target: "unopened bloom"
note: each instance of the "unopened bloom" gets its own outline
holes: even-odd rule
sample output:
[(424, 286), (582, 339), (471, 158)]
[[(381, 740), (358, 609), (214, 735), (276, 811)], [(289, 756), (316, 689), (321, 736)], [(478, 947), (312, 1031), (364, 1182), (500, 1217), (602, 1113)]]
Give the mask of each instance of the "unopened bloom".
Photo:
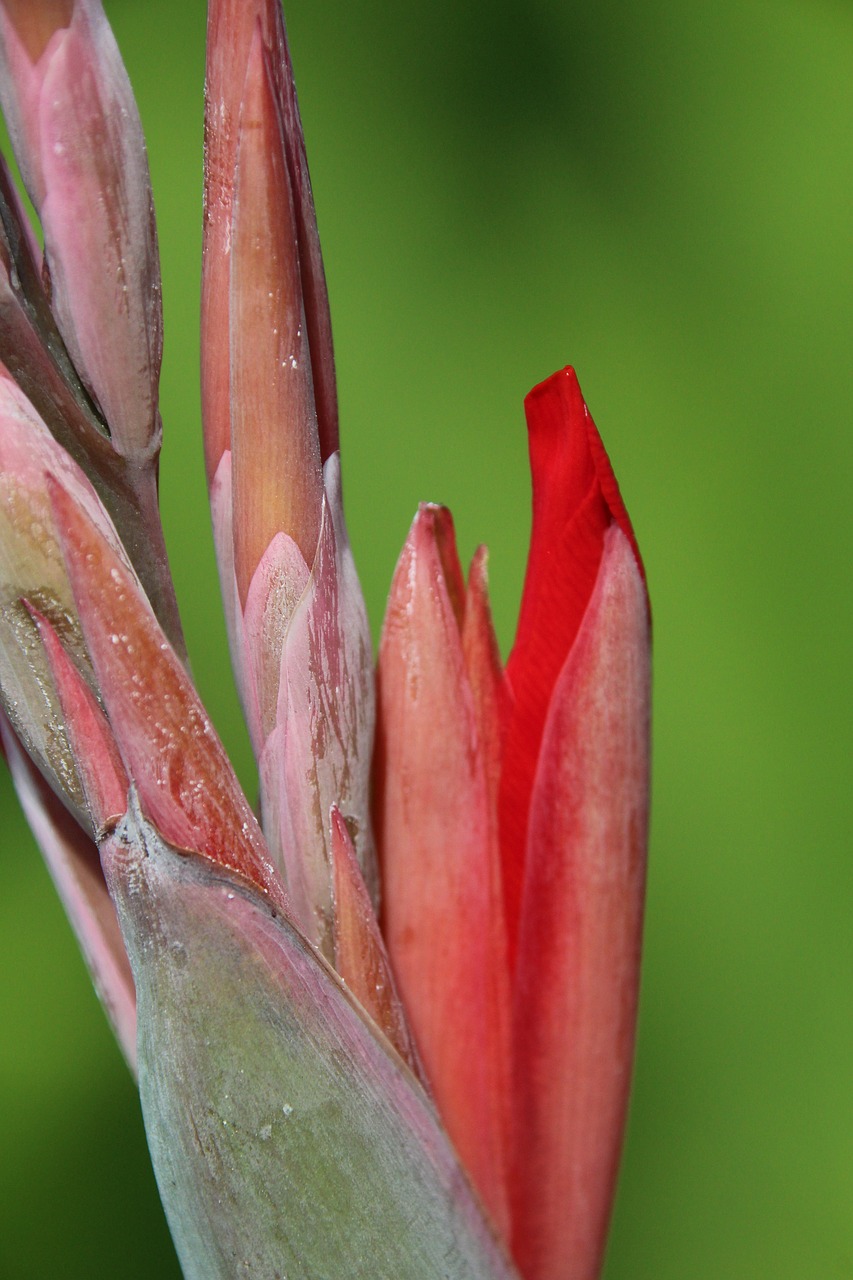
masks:
[(344, 815), (369, 893), (376, 901), (377, 881), (369, 803), (370, 764), (374, 717), (372, 657), (367, 619), (343, 518), (333, 357), (326, 290), (280, 4), (273, 0), (214, 0), (209, 7), (202, 330), (205, 443), (216, 544), (235, 668), (259, 769), (263, 826), (303, 932), (333, 962), (335, 942), (331, 806)]
[(157, 507), (157, 467), (162, 431), (157, 400), (163, 340), (159, 259), (147, 160), (141, 126), (129, 81), (100, 0), (2, 0), (0, 7), (0, 99), (23, 177), (37, 212), (44, 239), (43, 257), (2, 164), (0, 168), (0, 359), (13, 374), (55, 436), (89, 475), (117, 526), (172, 642), (182, 651), (183, 641)]
[(527, 399), (535, 515), (518, 638), (504, 672), (489, 617), (483, 547), (475, 556), (466, 586), (447, 510), (423, 506), (415, 520), (394, 577), (380, 649), (377, 816), (388, 948), (417, 1044), (448, 1129), (527, 1277), (594, 1277), (600, 1265), (620, 1149), (633, 1051), (645, 863), (648, 781), (648, 609), (641, 565), (615, 480), (571, 368), (538, 386)]
[(6, 2), (0, 6), (0, 98), (27, 187), (42, 224), (54, 315), (73, 364), (109, 426), (115, 451), (139, 461), (158, 450), (161, 436), (157, 399), (162, 347), (162, 317), (159, 264), (148, 168), (139, 116), (116, 43), (99, 0), (65, 0), (60, 4)]

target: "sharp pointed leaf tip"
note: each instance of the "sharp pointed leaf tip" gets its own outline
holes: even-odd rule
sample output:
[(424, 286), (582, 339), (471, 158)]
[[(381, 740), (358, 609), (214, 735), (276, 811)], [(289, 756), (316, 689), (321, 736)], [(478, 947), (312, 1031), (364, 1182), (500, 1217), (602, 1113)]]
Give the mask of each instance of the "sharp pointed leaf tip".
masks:
[(126, 810), (127, 804), (128, 781), (118, 748), (108, 722), (93, 693), (64, 648), (56, 631), (48, 619), (28, 602), (24, 602), (38, 629), (57, 691), (71, 747), (96, 835), (115, 823)]
[(524, 855), (530, 798), (547, 710), (555, 682), (581, 624), (598, 575), (605, 533), (613, 523), (622, 528), (640, 565), (634, 536), (608, 459), (572, 369), (567, 367), (535, 388), (526, 399), (533, 492), (533, 517), (529, 555), (516, 639), (507, 664), (507, 676), (514, 701), (508, 727), (499, 806), (503, 868), (510, 946), (514, 952), (524, 868)]
[(170, 843), (198, 853), (246, 877), (280, 907), (286, 907), (286, 899), (255, 818), (239, 786), (223, 748), (184, 669), (167, 642), (134, 576), (56, 481), (50, 487), (68, 572), (96, 675), (127, 772), (138, 789), (144, 810)]
[(245, 691), (246, 717), (255, 752), (258, 757), (276, 724), (283, 652), (289, 624), (313, 578), (299, 548), (287, 534), (279, 531), (266, 549), (253, 574), (242, 614), (242, 641), (239, 659), (243, 670), (241, 678)]
[(457, 563), (446, 512), (427, 507), (419, 511), (395, 571), (379, 650), (376, 779), (376, 816), (383, 881), (383, 924), (394, 972), (431, 1087), (448, 1130), (496, 1222), (507, 1233), (508, 1047), (508, 976), (501, 913), (493, 910), (499, 895), (497, 839), (472, 690), (466, 673), (460, 630), (444, 565)]

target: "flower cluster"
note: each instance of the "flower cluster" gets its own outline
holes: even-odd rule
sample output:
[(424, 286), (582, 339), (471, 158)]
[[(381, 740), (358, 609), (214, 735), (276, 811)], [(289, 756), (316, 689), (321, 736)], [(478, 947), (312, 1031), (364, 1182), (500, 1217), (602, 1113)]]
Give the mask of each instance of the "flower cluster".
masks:
[(152, 1162), (186, 1277), (474, 1277), (593, 1280), (601, 1266), (629, 1089), (637, 999), (648, 802), (649, 613), (642, 564), (612, 470), (571, 368), (543, 381), (526, 400), (533, 482), (533, 531), (517, 636), (506, 667), (500, 661), (488, 603), (485, 548), (463, 575), (447, 509), (424, 505), (414, 519), (394, 576), (376, 665), (342, 508), (338, 422), (329, 308), (295, 89), (279, 0), (209, 0), (206, 100), (202, 371), (205, 458), (232, 661), (259, 770), (259, 817), (245, 797), (191, 680), (157, 509), (158, 383), (162, 341), (159, 266), (144, 142), (130, 87), (99, 0), (0, 0), (0, 102), (44, 241), (42, 250), (5, 166), (0, 169), (0, 730), (9, 769), (139, 1086)]

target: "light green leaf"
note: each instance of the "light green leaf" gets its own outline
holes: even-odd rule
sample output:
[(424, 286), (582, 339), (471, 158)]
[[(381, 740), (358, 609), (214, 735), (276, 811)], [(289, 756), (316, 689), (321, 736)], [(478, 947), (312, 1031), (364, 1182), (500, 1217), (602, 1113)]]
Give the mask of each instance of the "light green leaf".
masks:
[(509, 1280), (516, 1275), (496, 1241), (428, 1097), (330, 970), (290, 924), (245, 883), (200, 858), (171, 850), (141, 815), (133, 797), (128, 813), (101, 851), (134, 973), (138, 999), (140, 1091), (154, 1167), (186, 1280), (251, 1277), (261, 1280)]

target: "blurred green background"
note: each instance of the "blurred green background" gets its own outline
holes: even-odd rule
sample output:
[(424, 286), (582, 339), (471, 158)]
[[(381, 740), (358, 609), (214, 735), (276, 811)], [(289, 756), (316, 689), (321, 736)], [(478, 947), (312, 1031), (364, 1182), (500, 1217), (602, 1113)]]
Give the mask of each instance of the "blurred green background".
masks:
[[(622, 1), (494, 0), (291, 0), (288, 17), (332, 298), (343, 417), (345, 481), (350, 527), (375, 632), (396, 556), (418, 499), (451, 505), (465, 555), (486, 540), (503, 650), (511, 641), (530, 525), (522, 396), (536, 381), (571, 360), (608, 447), (646, 559), (655, 620), (655, 782), (642, 1014), (632, 1114), (606, 1273), (607, 1280), (726, 1280), (853, 1277), (853, 876), (851, 872), (851, 296), (853, 292), (853, 8), (843, 0)], [(4, 1279), (179, 1276), (148, 1164), (135, 1093), (94, 997), (68, 928), (4, 776), (0, 913), (0, 1274)], [(197, 381), (204, 5), (201, 0), (106, 0), (143, 113), (159, 218), (167, 331), (163, 386), (163, 513), (197, 681), (248, 786), (252, 769), (227, 671), (202, 473)]]

